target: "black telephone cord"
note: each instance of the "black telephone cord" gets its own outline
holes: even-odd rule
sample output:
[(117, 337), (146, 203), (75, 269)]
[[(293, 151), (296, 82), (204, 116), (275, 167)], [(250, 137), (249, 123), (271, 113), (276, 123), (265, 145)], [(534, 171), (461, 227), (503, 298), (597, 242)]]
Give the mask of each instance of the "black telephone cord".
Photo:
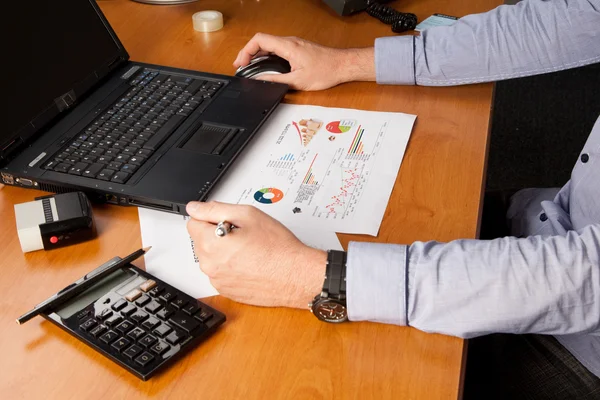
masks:
[(366, 11), (369, 15), (378, 19), (382, 22), (392, 26), (392, 31), (396, 33), (400, 33), (405, 31), (414, 29), (417, 24), (417, 18), (415, 14), (411, 13), (406, 13), (400, 12), (388, 6), (380, 4), (372, 0), (367, 0), (367, 7)]

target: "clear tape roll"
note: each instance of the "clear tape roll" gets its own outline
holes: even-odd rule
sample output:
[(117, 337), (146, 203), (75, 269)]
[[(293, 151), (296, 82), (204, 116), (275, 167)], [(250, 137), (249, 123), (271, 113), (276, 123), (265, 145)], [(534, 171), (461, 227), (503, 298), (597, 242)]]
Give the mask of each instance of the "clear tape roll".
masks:
[(209, 11), (203, 11), (195, 13), (192, 17), (193, 21), (193, 26), (196, 31), (205, 32), (210, 32), (220, 30), (223, 26), (223, 16), (221, 12), (211, 10)]

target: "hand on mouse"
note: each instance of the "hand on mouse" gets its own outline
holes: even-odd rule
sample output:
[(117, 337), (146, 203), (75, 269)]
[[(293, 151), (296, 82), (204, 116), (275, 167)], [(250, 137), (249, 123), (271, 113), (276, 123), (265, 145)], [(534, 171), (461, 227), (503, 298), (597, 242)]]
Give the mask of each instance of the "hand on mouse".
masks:
[[(308, 247), (301, 242), (286, 228), (276, 220), (252, 206), (210, 202), (205, 203), (190, 202), (186, 209), (191, 218), (188, 224), (188, 231), (194, 242), (194, 249), (199, 261), (200, 267), (220, 294), (239, 302), (263, 306), (281, 306), (304, 308), (322, 288), (327, 256), (325, 252)], [(215, 236), (216, 223), (224, 220), (232, 223), (236, 228), (223, 237)]]
[(345, 82), (356, 81), (375, 81), (374, 48), (350, 49), (339, 49), (327, 47), (295, 37), (280, 37), (262, 33), (257, 33), (244, 47), (239, 53), (233, 64), (235, 68), (247, 65), (253, 58), (273, 53), (287, 60), (291, 67), (291, 72), (286, 74), (261, 76), (261, 80), (284, 83), (297, 90), (320, 90), (329, 88)]

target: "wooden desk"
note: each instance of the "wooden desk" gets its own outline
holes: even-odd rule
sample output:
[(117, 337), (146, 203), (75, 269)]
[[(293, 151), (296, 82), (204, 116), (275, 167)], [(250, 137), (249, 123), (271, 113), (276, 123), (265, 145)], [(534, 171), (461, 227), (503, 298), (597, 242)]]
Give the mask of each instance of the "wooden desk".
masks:
[[(371, 323), (325, 324), (316, 320), (307, 310), (252, 308), (216, 296), (206, 301), (227, 314), (228, 322), (209, 340), (151, 381), (144, 383), (40, 317), (19, 328), (13, 320), (36, 303), (115, 255), (125, 255), (141, 246), (137, 209), (107, 206), (95, 208), (100, 237), (95, 241), (59, 250), (22, 255), (15, 230), (13, 204), (28, 201), (40, 193), (9, 187), (0, 190), (0, 311), (0, 392), (2, 398), (69, 398), (88, 399), (133, 398), (274, 399), (349, 398), (362, 399), (451, 399), (460, 396), (465, 344), (461, 339), (424, 333), (414, 329)], [(440, 88), (377, 86), (373, 83), (352, 83), (318, 93), (290, 93), (285, 102), (413, 113), (419, 116), (378, 238), (340, 235), (345, 246), (350, 239), (402, 243), (428, 239), (446, 240), (476, 237), (493, 85)], [(256, 31), (297, 36), (338, 47), (371, 46), (375, 37), (392, 35), (388, 27), (363, 14), (341, 19), (318, 0), (249, 0), (231, 1), (205, 0), (182, 6), (148, 6), (125, 0), (108, 0), (98, 2), (134, 60), (227, 74), (235, 72), (231, 64), (239, 50)], [(420, 20), (436, 12), (460, 16), (492, 9), (500, 0), (477, 0), (461, 3), (448, 0), (406, 0), (399, 3), (403, 10), (416, 12)], [(192, 30), (191, 14), (202, 9), (218, 9), (225, 15), (225, 29), (205, 34)]]

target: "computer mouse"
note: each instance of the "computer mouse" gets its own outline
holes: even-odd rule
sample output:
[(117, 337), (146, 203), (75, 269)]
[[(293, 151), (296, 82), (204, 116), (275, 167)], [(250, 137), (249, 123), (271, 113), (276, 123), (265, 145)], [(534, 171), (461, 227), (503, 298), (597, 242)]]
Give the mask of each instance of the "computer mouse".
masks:
[(272, 74), (283, 74), (291, 72), (291, 67), (288, 61), (276, 55), (271, 55), (263, 56), (252, 59), (248, 65), (240, 67), (236, 70), (235, 76), (246, 78), (259, 78), (262, 76)]

